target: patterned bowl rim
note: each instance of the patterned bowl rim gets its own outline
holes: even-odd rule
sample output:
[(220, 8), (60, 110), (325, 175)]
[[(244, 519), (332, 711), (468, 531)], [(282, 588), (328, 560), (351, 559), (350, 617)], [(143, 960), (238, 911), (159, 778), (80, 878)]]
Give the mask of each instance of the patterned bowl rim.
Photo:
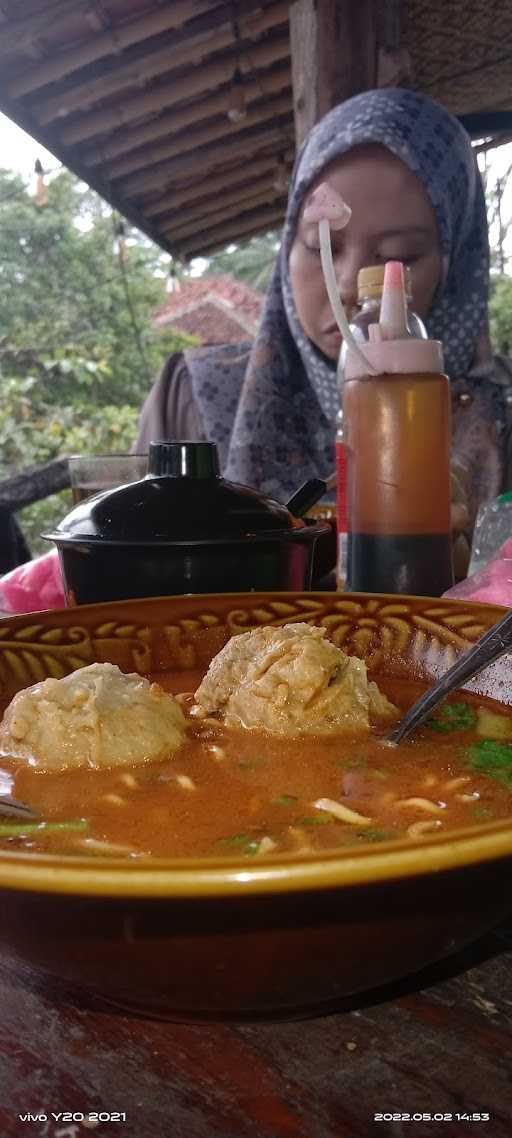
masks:
[[(407, 840), (395, 840), (341, 854), (338, 850), (298, 856), (271, 855), (257, 864), (236, 858), (167, 859), (150, 857), (134, 862), (119, 858), (95, 857), (93, 867), (87, 857), (0, 852), (0, 889), (50, 894), (107, 897), (131, 897), (166, 900), (207, 897), (245, 898), (252, 896), (369, 887), (497, 862), (496, 872), (510, 872), (509, 861), (512, 857), (512, 817), (423, 838), (421, 844), (412, 846)], [(186, 608), (204, 604), (216, 598), (239, 609), (244, 604), (305, 601), (328, 604), (345, 598), (354, 603), (373, 601), (394, 604), (420, 603), (460, 613), (464, 604), (494, 623), (505, 611), (502, 606), (447, 598), (365, 593), (260, 592), (254, 593), (198, 594), (117, 601), (4, 617), (0, 625), (35, 623), (77, 623), (82, 612), (86, 616), (122, 613), (135, 605), (149, 610), (171, 603)]]

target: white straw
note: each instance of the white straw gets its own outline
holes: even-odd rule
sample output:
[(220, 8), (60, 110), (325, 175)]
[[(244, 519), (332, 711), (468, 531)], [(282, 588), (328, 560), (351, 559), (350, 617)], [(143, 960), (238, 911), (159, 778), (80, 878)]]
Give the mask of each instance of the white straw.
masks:
[(321, 263), (328, 296), (339, 330), (349, 347), (357, 356), (369, 374), (378, 375), (378, 369), (369, 363), (364, 353), (359, 346), (352, 333), (342, 304), (339, 295), (332, 256), (329, 221), (323, 217), (319, 222), (319, 234)]

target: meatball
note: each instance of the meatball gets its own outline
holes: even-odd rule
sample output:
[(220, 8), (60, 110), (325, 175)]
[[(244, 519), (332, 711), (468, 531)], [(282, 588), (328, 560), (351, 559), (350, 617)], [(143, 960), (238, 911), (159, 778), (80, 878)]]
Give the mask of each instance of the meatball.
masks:
[(61, 679), (49, 678), (19, 692), (10, 703), (0, 726), (0, 753), (23, 760), (30, 765), (50, 770), (84, 767), (105, 768), (145, 763), (169, 757), (182, 743), (185, 732), (185, 719), (177, 702), (159, 686), (136, 674), (124, 674), (117, 666), (107, 663), (97, 663), (80, 669)]
[(278, 628), (262, 627), (233, 637), (212, 661), (207, 673), (195, 694), (196, 702), (211, 714), (221, 715), (228, 726), (259, 727), (277, 734), (289, 735), (369, 730), (369, 715), (374, 711), (378, 716), (393, 717), (395, 710), (374, 684), (368, 684), (365, 662), (355, 657), (350, 657), (327, 639), (325, 629), (303, 623), (291, 623)]

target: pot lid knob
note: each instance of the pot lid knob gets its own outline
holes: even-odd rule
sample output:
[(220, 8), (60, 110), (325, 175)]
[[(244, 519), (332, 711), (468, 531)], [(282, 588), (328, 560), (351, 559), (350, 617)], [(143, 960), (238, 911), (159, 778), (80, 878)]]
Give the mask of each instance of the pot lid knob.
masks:
[(149, 449), (147, 475), (151, 477), (169, 476), (174, 477), (189, 477), (201, 479), (210, 479), (220, 477), (220, 467), (216, 444), (202, 441), (167, 441), (163, 442), (150, 442)]

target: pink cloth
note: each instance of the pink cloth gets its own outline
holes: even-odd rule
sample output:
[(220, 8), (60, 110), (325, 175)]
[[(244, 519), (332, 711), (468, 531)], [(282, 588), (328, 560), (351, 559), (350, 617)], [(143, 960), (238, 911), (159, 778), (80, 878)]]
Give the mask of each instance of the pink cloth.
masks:
[(465, 599), (502, 605), (506, 607), (512, 607), (512, 537), (504, 543), (493, 559), (484, 567), (443, 594), (445, 597)]
[[(22, 565), (0, 578), (0, 612), (10, 614), (34, 612), (65, 607), (65, 593), (57, 550), (53, 551)], [(486, 602), (512, 607), (512, 538), (506, 541), (494, 559), (481, 569), (443, 594), (446, 597)]]
[(0, 611), (6, 614), (26, 613), (65, 607), (65, 594), (57, 549), (51, 551), (16, 568), (0, 578)]

